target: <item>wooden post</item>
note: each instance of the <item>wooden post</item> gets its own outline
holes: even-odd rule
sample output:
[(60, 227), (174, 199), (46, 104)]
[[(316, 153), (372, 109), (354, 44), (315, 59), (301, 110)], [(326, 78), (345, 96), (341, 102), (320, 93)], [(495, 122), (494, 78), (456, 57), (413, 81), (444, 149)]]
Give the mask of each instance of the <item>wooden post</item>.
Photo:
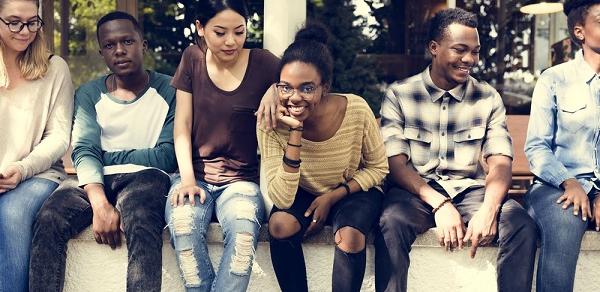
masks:
[(43, 31), (48, 47), (50, 51), (54, 51), (54, 0), (43, 0), (41, 6), (41, 16), (44, 23)]
[(60, 39), (60, 55), (63, 59), (68, 60), (69, 52), (69, 29), (70, 7), (70, 0), (61, 0), (60, 4), (60, 17), (61, 21), (60, 32), (61, 32)]
[(136, 0), (117, 0), (117, 10), (126, 12), (132, 15), (137, 19), (138, 17), (138, 1)]

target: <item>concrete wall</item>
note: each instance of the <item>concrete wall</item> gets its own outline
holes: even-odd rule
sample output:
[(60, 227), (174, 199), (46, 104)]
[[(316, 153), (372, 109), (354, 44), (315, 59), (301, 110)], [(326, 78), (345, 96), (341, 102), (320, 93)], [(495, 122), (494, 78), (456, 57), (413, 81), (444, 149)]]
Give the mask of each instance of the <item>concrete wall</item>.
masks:
[[(434, 232), (430, 231), (418, 238), (413, 247), (411, 268), (409, 274), (409, 291), (420, 292), (433, 291), (496, 292), (495, 277), (495, 261), (497, 249), (493, 247), (480, 248), (475, 259), (470, 259), (466, 250), (451, 253), (447, 253), (437, 246)], [(125, 283), (127, 263), (127, 250), (123, 247), (112, 251), (108, 246), (96, 244), (92, 237), (91, 230), (87, 229), (77, 238), (69, 242), (65, 288), (66, 292), (87, 291), (91, 292), (118, 291), (125, 291)], [(304, 247), (310, 291), (331, 291), (331, 273), (334, 249), (331, 243), (330, 231), (327, 230), (311, 240)], [(575, 291), (600, 291), (600, 282), (597, 271), (600, 270), (600, 234), (590, 231), (585, 236), (579, 260), (575, 286)], [(264, 292), (279, 291), (270, 260), (268, 242), (262, 241), (258, 245), (256, 258), (259, 268), (254, 268), (248, 291)], [(168, 236), (165, 232), (163, 252), (163, 284), (162, 291), (184, 291), (173, 251), (168, 241)], [(222, 254), (221, 235), (218, 225), (212, 224), (209, 236), (211, 258), (216, 267)], [(369, 244), (367, 252), (367, 267), (362, 291), (374, 291), (374, 247)], [(265, 239), (264, 229), (261, 238)]]

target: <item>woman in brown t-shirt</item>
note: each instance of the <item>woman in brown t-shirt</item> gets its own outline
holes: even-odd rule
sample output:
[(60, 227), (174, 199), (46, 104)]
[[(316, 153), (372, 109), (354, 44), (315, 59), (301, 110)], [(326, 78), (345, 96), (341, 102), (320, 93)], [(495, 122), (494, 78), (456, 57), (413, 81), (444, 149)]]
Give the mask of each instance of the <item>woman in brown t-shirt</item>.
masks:
[[(166, 214), (177, 256), (187, 291), (245, 291), (249, 281), (260, 224), (264, 217), (264, 206), (258, 183), (258, 169), (255, 113), (264, 95), (268, 99), (275, 94), (272, 89), (279, 61), (277, 57), (263, 49), (243, 49), (246, 36), (247, 11), (244, 1), (203, 1), (199, 2), (198, 11), (204, 13), (194, 22), (199, 39), (196, 45), (188, 47), (184, 52), (172, 84), (177, 89), (174, 137), (176, 154), (180, 175), (174, 179), (166, 209)], [(206, 234), (214, 210), (225, 234), (225, 249), (216, 276), (207, 251)]]

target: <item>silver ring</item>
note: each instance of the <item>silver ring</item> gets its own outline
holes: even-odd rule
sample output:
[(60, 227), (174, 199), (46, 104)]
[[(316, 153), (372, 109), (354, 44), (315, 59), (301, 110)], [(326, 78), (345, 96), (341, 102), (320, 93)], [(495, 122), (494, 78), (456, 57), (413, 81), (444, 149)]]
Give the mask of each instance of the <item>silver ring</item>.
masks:
[(315, 223), (317, 222), (317, 219), (313, 219), (312, 222)]

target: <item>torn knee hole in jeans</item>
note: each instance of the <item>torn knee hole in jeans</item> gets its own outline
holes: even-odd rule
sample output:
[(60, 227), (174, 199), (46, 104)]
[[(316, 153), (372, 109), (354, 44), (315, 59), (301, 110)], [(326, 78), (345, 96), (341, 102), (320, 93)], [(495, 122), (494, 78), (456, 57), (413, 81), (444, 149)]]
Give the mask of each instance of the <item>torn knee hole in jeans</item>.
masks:
[(191, 234), (193, 227), (193, 211), (191, 205), (185, 205), (183, 206), (175, 207), (172, 211), (172, 223), (175, 230), (175, 235), (187, 235)]
[(184, 250), (179, 253), (180, 263), (180, 268), (182, 272), (186, 288), (187, 287), (200, 286), (201, 282), (199, 275), (199, 271), (197, 266), (197, 262), (192, 249)]
[(242, 200), (238, 200), (235, 204), (233, 208), (238, 220), (243, 219), (258, 223), (258, 220), (256, 216), (257, 207), (256, 206), (253, 202)]
[(230, 272), (238, 275), (247, 275), (251, 266), (252, 265), (255, 251), (254, 244), (254, 235), (247, 233), (238, 233), (236, 237), (235, 244), (235, 254), (231, 257)]

